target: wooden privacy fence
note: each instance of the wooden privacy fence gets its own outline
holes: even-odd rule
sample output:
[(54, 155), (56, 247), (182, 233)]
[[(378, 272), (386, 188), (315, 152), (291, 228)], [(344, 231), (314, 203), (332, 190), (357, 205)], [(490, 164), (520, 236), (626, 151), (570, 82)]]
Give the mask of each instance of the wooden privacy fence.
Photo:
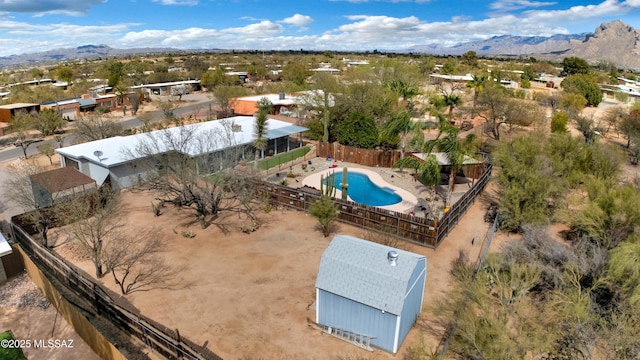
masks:
[[(482, 173), (472, 188), (457, 202), (451, 208), (440, 220), (429, 220), (425, 218), (413, 216), (399, 212), (386, 210), (340, 199), (334, 199), (338, 210), (338, 221), (356, 226), (365, 229), (393, 235), (399, 238), (431, 248), (436, 248), (455, 226), (466, 211), (473, 203), (475, 199), (483, 190), (488, 182), (491, 175), (491, 164), (483, 164)], [(266, 182), (260, 182), (256, 184), (258, 195), (267, 199), (272, 204), (307, 212), (311, 204), (320, 197), (320, 192), (312, 188), (293, 188)]]
[(92, 305), (92, 309), (83, 309), (102, 315), (119, 328), (142, 341), (150, 348), (167, 359), (218, 360), (222, 360), (219, 356), (208, 349), (198, 345), (180, 336), (179, 332), (167, 328), (139, 314), (134, 313), (115, 303), (109, 295), (95, 282), (79, 272), (75, 267), (56, 254), (37, 242), (12, 219), (11, 228), (13, 237), (36, 265), (44, 272), (55, 278), (68, 290), (86, 300)]
[(440, 220), (438, 224), (437, 237), (440, 240), (444, 239), (457, 224), (468, 209), (475, 201), (476, 198), (482, 193), (489, 181), (491, 176), (492, 165), (489, 163), (482, 164), (480, 175), (476, 180), (474, 184), (444, 215)]
[(365, 166), (375, 167), (375, 166), (391, 168), (400, 159), (401, 153), (400, 151), (392, 150), (372, 150), (364, 149), (342, 145), (336, 142), (330, 143), (319, 142), (316, 149), (317, 156), (325, 158), (330, 157), (339, 161), (355, 163)]

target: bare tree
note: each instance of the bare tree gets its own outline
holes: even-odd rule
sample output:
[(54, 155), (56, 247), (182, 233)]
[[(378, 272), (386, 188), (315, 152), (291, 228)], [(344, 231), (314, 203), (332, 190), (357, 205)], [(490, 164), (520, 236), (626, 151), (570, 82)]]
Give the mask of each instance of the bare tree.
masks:
[(10, 121), (11, 128), (12, 132), (16, 135), (17, 139), (15, 143), (16, 146), (21, 147), (25, 160), (27, 157), (27, 148), (34, 142), (30, 137), (30, 130), (34, 130), (36, 125), (35, 118), (32, 114), (22, 111), (17, 111)]
[(506, 112), (509, 102), (508, 96), (500, 86), (487, 86), (480, 94), (478, 100), (478, 105), (481, 107), (480, 116), (486, 120), (487, 131), (490, 131), (496, 140), (500, 140), (500, 125), (506, 121)]
[(246, 174), (238, 175), (233, 168), (242, 157), (242, 148), (237, 145), (235, 138), (236, 126), (230, 121), (220, 120), (221, 126), (214, 130), (204, 130), (200, 124), (195, 124), (150, 132), (140, 141), (135, 150), (126, 155), (132, 158), (145, 158), (141, 165), (147, 167), (143, 180), (144, 186), (157, 192), (159, 201), (193, 209), (196, 217), (203, 228), (222, 211), (230, 211), (241, 212), (253, 218), (250, 202), (253, 198), (251, 177)]
[(156, 102), (158, 107), (162, 112), (166, 120), (169, 121), (173, 120), (175, 116), (174, 114), (174, 110), (180, 105), (176, 102), (159, 100)]
[(116, 237), (110, 237), (104, 246), (103, 261), (106, 271), (111, 273), (115, 282), (119, 287), (123, 296), (135, 291), (146, 291), (153, 287), (169, 285), (169, 281), (172, 277), (172, 270), (166, 263), (160, 253), (164, 246), (164, 242), (159, 232), (151, 229), (147, 229), (130, 233), (120, 234)]
[(85, 142), (98, 140), (117, 136), (122, 134), (123, 130), (121, 125), (113, 120), (107, 118), (99, 115), (95, 115), (93, 116), (85, 117), (75, 121), (75, 125), (73, 131), (73, 133), (80, 143)]
[(131, 116), (136, 115), (140, 107), (141, 103), (142, 93), (138, 90), (135, 91), (128, 94), (128, 96), (129, 102), (131, 106)]
[(97, 278), (103, 277), (105, 273), (105, 243), (109, 238), (115, 239), (123, 236), (123, 221), (120, 216), (121, 212), (121, 202), (118, 196), (110, 191), (108, 188), (104, 188), (95, 196), (78, 199), (68, 204), (65, 213), (71, 223), (69, 230), (71, 236), (78, 241), (90, 257), (95, 269), (95, 274)]
[(247, 94), (247, 90), (241, 86), (225, 85), (219, 85), (212, 89), (212, 93), (221, 108), (222, 112), (227, 115), (232, 115), (233, 111), (234, 99), (238, 97), (243, 96)]
[(52, 145), (52, 144), (47, 142), (42, 145), (38, 146), (37, 148), (40, 154), (44, 155), (49, 159), (50, 163), (50, 165), (53, 165), (53, 157), (55, 154), (55, 150)]
[(40, 202), (34, 193), (31, 176), (44, 170), (37, 166), (24, 163), (18, 163), (9, 167), (10, 176), (3, 184), (3, 197), (7, 200), (26, 211), (24, 215), (29, 222), (34, 226), (40, 235), (43, 246), (48, 247), (48, 239), (47, 235), (49, 230), (53, 225), (56, 216), (56, 209), (50, 206), (58, 202), (56, 198), (51, 199), (50, 203)]

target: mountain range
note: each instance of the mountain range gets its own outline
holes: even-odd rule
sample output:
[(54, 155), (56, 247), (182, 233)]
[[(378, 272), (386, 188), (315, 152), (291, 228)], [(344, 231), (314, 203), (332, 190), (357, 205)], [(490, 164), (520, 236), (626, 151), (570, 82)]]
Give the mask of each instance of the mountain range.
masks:
[[(555, 35), (547, 37), (539, 36), (517, 36), (509, 35), (497, 36), (484, 40), (466, 42), (447, 47), (438, 45), (421, 45), (394, 51), (401, 52), (426, 53), (436, 55), (460, 55), (468, 51), (475, 51), (479, 56), (512, 57), (531, 57), (552, 61), (562, 61), (563, 57), (576, 56), (582, 58), (594, 65), (600, 62), (612, 63), (621, 68), (640, 71), (640, 32), (621, 21), (617, 20), (608, 23), (604, 23), (597, 27), (593, 33), (588, 33), (569, 35)], [(142, 54), (175, 53), (186, 51), (173, 48), (148, 48), (120, 49), (112, 48), (106, 45), (86, 45), (81, 47), (58, 49), (42, 52), (0, 57), (0, 67), (22, 65), (32, 65), (42, 63), (56, 63), (60, 61), (70, 61), (88, 58), (95, 58)], [(210, 49), (209, 51), (220, 51), (220, 49)]]
[(427, 53), (438, 55), (460, 55), (468, 51), (474, 51), (480, 56), (517, 57), (531, 57), (553, 61), (560, 61), (566, 57), (574, 56), (582, 58), (594, 65), (600, 62), (612, 63), (619, 67), (637, 71), (640, 70), (640, 31), (616, 19), (616, 21), (602, 24), (592, 33), (569, 35), (555, 35), (547, 37), (534, 36), (530, 37), (509, 35), (497, 36), (484, 40), (467, 42), (447, 47), (432, 45), (416, 46), (405, 50), (406, 52)]

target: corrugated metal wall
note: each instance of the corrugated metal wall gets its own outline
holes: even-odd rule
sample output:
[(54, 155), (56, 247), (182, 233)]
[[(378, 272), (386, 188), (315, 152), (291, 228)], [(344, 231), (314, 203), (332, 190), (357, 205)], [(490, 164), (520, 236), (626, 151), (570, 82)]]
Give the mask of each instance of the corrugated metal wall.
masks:
[(384, 313), (380, 310), (319, 289), (318, 294), (319, 314), (318, 323), (322, 325), (326, 325), (364, 335), (375, 337), (371, 342), (372, 345), (389, 352), (393, 352), (396, 322), (397, 316), (389, 313)]
[(398, 349), (414, 324), (421, 311), (426, 275), (426, 259), (421, 259), (416, 266), (412, 274), (407, 291), (409, 291), (406, 296), (401, 316), (399, 338)]

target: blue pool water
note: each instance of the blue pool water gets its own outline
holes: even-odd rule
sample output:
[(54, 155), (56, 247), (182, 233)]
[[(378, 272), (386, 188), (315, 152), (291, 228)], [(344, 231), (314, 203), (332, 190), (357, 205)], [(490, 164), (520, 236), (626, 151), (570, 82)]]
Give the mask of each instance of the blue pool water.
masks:
[[(372, 182), (367, 175), (361, 173), (349, 172), (348, 175), (348, 196), (355, 202), (371, 206), (382, 206), (391, 205), (399, 202), (403, 199), (392, 190), (385, 188), (381, 188)], [(342, 172), (337, 172), (329, 176), (328, 181), (334, 181), (337, 190), (336, 197), (340, 197), (340, 192), (342, 189), (340, 185), (342, 178)]]

